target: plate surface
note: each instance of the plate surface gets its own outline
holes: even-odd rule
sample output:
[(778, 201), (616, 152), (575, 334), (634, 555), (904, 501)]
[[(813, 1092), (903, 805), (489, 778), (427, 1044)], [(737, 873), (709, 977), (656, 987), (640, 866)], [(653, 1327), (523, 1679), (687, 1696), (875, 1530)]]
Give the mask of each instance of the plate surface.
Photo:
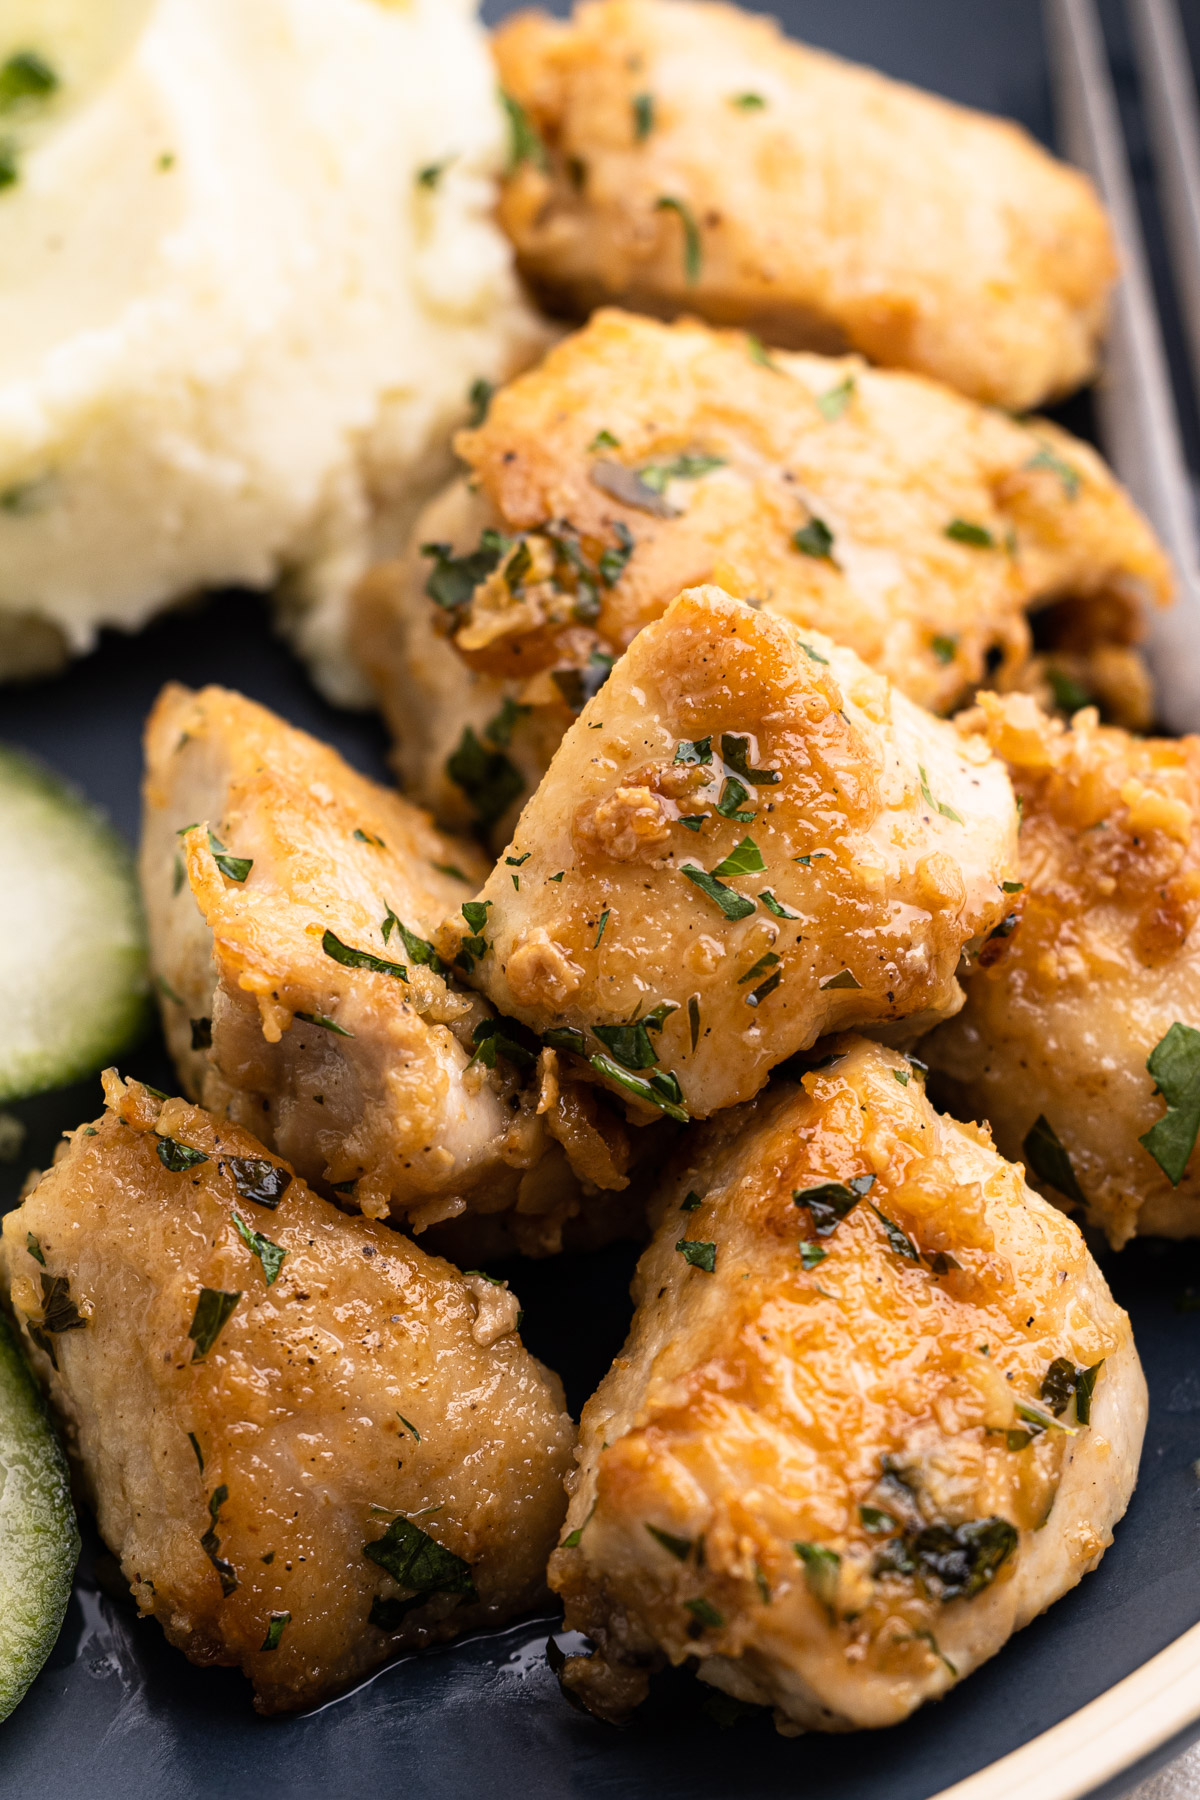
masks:
[[(772, 1800), (802, 1792), (831, 1800), (925, 1800), (1021, 1746), (1108, 1690), (1200, 1620), (1200, 1309), (1200, 1246), (1147, 1243), (1103, 1262), (1117, 1297), (1130, 1310), (1151, 1390), (1150, 1424), (1138, 1493), (1101, 1569), (945, 1700), (888, 1733), (783, 1741), (762, 1718), (722, 1731), (704, 1710), (705, 1690), (681, 1673), (662, 1677), (638, 1719), (620, 1732), (575, 1713), (561, 1698), (543, 1655), (554, 1612), (389, 1666), (353, 1694), (298, 1720), (258, 1721), (240, 1675), (194, 1670), (119, 1598), (94, 1543), (87, 1549), (66, 1626), (52, 1659), (0, 1739), (0, 1793), (87, 1793), (90, 1800), (272, 1800), (373, 1800), (397, 1790), (432, 1800), (479, 1790), (490, 1800), (613, 1796), (613, 1800)], [(233, 685), (331, 742), (367, 773), (385, 776), (384, 739), (376, 721), (328, 709), (269, 630), (257, 601), (224, 596), (161, 621), (137, 640), (115, 639), (60, 679), (21, 691), (0, 690), (0, 738), (29, 747), (79, 783), (133, 839), (137, 828), (141, 721), (164, 679)], [(1037, 0), (812, 0), (776, 6), (791, 31), (967, 102), (1014, 115), (1045, 139), (1051, 129)], [(592, 1257), (505, 1265), (526, 1309), (525, 1341), (562, 1373), (576, 1411), (624, 1338), (634, 1247), (621, 1245)], [(21, 1107), (31, 1134), (20, 1169), (0, 1169), (0, 1206), (12, 1205), (24, 1165), (48, 1160), (57, 1132), (100, 1111), (96, 1081)], [(160, 1043), (151, 1039), (123, 1065), (161, 1086), (175, 1086)], [(1143, 1749), (1131, 1730), (1130, 1760)]]

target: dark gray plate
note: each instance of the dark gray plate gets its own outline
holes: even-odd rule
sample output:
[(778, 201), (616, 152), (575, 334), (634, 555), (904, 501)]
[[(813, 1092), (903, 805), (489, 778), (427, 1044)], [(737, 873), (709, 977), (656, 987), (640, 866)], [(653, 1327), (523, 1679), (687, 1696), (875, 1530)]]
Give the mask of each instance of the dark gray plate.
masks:
[[(640, 1717), (620, 1731), (578, 1715), (561, 1698), (543, 1656), (554, 1613), (391, 1665), (354, 1693), (304, 1718), (259, 1722), (239, 1675), (193, 1670), (128, 1603), (102, 1594), (89, 1544), (64, 1632), (47, 1668), (0, 1736), (0, 1792), (113, 1800), (271, 1800), (374, 1800), (398, 1790), (421, 1799), (481, 1793), (491, 1800), (610, 1795), (621, 1800), (761, 1800), (804, 1792), (832, 1800), (922, 1800), (1046, 1730), (1138, 1667), (1200, 1618), (1200, 1311), (1186, 1311), (1188, 1287), (1200, 1294), (1200, 1247), (1144, 1243), (1104, 1263), (1117, 1296), (1130, 1309), (1151, 1389), (1150, 1425), (1139, 1491), (1102, 1568), (947, 1699), (886, 1734), (784, 1741), (760, 1718), (722, 1732), (704, 1709), (704, 1692), (685, 1673), (663, 1677)], [(385, 775), (383, 738), (375, 721), (329, 710), (269, 631), (257, 602), (233, 595), (163, 620), (136, 640), (115, 639), (59, 680), (0, 696), (0, 737), (33, 748), (104, 804), (131, 838), (136, 834), (141, 720), (165, 678), (234, 685), (333, 743), (368, 773)], [(779, 7), (792, 31), (963, 100), (1016, 116), (1045, 138), (1051, 129), (1036, 0), (813, 0)], [(576, 1411), (620, 1345), (629, 1316), (626, 1288), (635, 1252), (620, 1246), (596, 1256), (506, 1268), (526, 1308), (526, 1342), (563, 1374)], [(26, 1104), (29, 1161), (45, 1162), (57, 1132), (100, 1110), (97, 1082)], [(164, 1087), (174, 1085), (160, 1044), (152, 1038), (124, 1066)], [(21, 1171), (0, 1171), (0, 1204), (12, 1204)], [(1086, 427), (1086, 405), (1071, 420)]]

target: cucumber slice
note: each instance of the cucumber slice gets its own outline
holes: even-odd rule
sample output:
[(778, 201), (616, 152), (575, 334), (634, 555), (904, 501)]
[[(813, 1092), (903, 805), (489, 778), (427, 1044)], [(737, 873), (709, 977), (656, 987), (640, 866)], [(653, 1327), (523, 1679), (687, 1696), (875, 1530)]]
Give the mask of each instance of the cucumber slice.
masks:
[(145, 932), (132, 860), (126, 846), (96, 809), (49, 771), (17, 751), (0, 748), (0, 1102), (17, 1099), (80, 1079), (116, 1056), (142, 1028), (147, 1008)]
[(6, 1719), (21, 1700), (55, 1644), (66, 1610), (80, 1545), (63, 1451), (6, 1319), (0, 1313), (0, 1720)]

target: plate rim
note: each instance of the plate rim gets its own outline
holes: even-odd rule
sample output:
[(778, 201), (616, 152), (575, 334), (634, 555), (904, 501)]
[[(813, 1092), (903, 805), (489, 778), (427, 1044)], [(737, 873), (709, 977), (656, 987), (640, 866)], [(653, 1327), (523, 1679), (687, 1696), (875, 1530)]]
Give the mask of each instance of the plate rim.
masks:
[(1199, 1622), (1126, 1677), (1080, 1709), (985, 1768), (931, 1796), (930, 1800), (1034, 1800), (1080, 1800), (1124, 1773), (1200, 1721), (1200, 1626)]

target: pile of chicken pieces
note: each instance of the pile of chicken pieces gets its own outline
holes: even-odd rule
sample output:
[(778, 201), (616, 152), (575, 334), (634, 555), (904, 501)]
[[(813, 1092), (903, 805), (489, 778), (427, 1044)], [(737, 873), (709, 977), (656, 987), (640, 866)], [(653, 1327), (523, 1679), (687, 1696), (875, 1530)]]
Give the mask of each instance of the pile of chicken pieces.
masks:
[[(1018, 132), (783, 40), (767, 21), (691, 0), (584, 0), (569, 23), (522, 14), (495, 39), (515, 140), (500, 207), (524, 273), (547, 303), (584, 319), (457, 439), (465, 472), (357, 596), (356, 647), (394, 732), (402, 798), (250, 700), (217, 688), (164, 690), (147, 725), (142, 879), (165, 1031), (185, 1100), (106, 1074), (104, 1115), (76, 1130), (3, 1228), (10, 1297), (98, 1518), (140, 1605), (194, 1661), (241, 1665), (264, 1712), (312, 1704), (398, 1652), (517, 1614), (551, 1586), (593, 1649), (566, 1662), (561, 1681), (602, 1718), (622, 1719), (666, 1662), (774, 1715), (783, 1732), (887, 1725), (954, 1685), (1098, 1563), (1133, 1492), (1148, 1403), (1133, 1336), (1069, 1211), (1110, 1236), (1200, 1232), (1200, 952), (1200, 741), (1146, 738), (1155, 703), (1136, 640), (1172, 578), (1155, 537), (1094, 450), (1028, 409), (1091, 375), (1115, 261), (1106, 220), (1087, 184)], [(574, 1430), (557, 1378), (523, 1348), (516, 1296), (464, 1263), (590, 1247), (642, 1236), (630, 1338)]]

